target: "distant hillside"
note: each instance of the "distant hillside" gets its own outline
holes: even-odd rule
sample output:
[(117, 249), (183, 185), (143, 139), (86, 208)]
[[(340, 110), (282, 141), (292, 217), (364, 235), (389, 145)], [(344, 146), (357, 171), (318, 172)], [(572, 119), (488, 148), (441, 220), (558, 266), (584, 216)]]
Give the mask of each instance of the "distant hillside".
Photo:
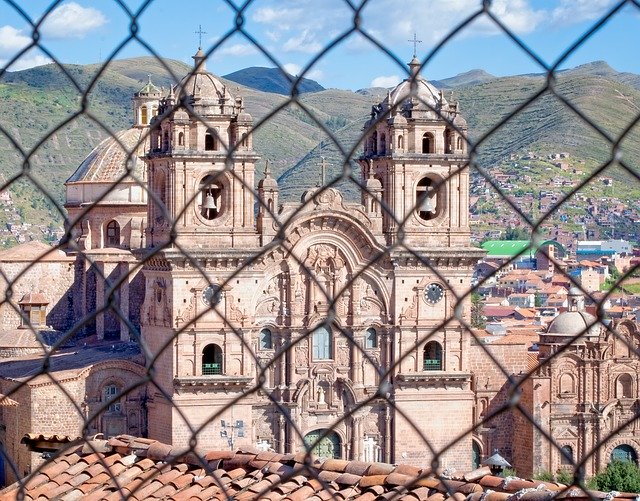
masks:
[[(222, 76), (227, 79), (248, 87), (265, 92), (287, 95), (291, 95), (291, 88), (297, 77), (284, 73), (278, 68), (251, 67)], [(297, 86), (298, 93), (317, 92), (325, 89), (314, 80), (303, 78)]]
[(452, 77), (441, 80), (434, 80), (430, 82), (437, 88), (449, 89), (463, 86), (483, 83), (497, 78), (483, 70), (475, 69)]
[[(0, 111), (3, 129), (11, 138), (0, 132), (0, 176), (9, 179), (22, 173), (24, 159), (12, 142), (29, 155), (30, 175), (51, 192), (56, 204), (64, 203), (64, 183), (84, 157), (112, 130), (124, 129), (132, 123), (131, 96), (144, 85), (149, 73), (157, 85), (167, 88), (189, 71), (190, 67), (177, 61), (165, 61), (175, 78), (154, 58), (137, 58), (112, 62), (89, 92), (88, 115), (81, 115), (81, 95), (96, 75), (99, 65), (64, 67), (82, 88), (80, 93), (58, 67), (51, 65), (6, 74), (0, 82)], [(225, 80), (234, 93), (242, 96), (255, 124), (254, 147), (263, 160), (269, 158), (275, 176), (279, 177), (283, 201), (297, 199), (305, 189), (318, 183), (321, 156), (330, 164), (328, 179), (342, 176), (341, 184), (352, 198), (357, 198), (357, 185), (345, 179), (350, 175), (358, 180), (358, 166), (352, 161), (344, 163), (343, 152), (355, 159), (361, 153), (360, 136), (372, 105), (385, 97), (386, 89), (365, 89), (355, 92), (332, 89), (301, 93), (300, 105), (289, 104), (263, 124), (262, 119), (287, 100), (287, 95), (259, 90)], [(585, 159), (591, 167), (607, 161), (611, 155), (611, 144), (548, 90), (504, 124), (500, 125), (513, 110), (524, 104), (547, 83), (543, 75), (494, 77), (477, 69), (436, 83), (454, 90), (454, 100), (459, 100), (461, 113), (468, 121), (471, 140), (477, 141), (495, 127), (495, 132), (478, 146), (476, 160), (482, 166), (489, 167), (513, 153), (531, 150), (552, 152), (565, 151)], [(604, 63), (596, 62), (558, 73), (555, 91), (597, 124), (603, 132), (616, 139), (635, 118), (640, 110), (640, 75), (617, 72)], [(34, 223), (59, 224), (62, 219), (53, 203), (40, 195), (31, 181), (23, 177), (11, 185), (22, 219)], [(622, 158), (636, 171), (640, 163), (640, 126), (636, 126), (619, 145)], [(625, 181), (630, 176), (612, 166), (605, 174)], [(324, 132), (319, 124), (332, 133), (333, 139)], [(259, 180), (263, 161), (257, 167)], [(6, 222), (0, 211), (0, 226)]]

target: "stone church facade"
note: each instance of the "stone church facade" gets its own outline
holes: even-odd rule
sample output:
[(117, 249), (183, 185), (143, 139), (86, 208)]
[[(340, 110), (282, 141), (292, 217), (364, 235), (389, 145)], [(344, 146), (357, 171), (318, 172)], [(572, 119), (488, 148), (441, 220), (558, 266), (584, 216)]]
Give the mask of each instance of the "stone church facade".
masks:
[[(418, 85), (418, 94), (411, 98), (407, 80), (373, 109), (361, 158), (363, 191), (361, 203), (347, 202), (335, 188), (307, 190), (301, 204), (279, 204), (277, 183), (267, 169), (258, 185), (258, 211), (254, 218), (256, 153), (252, 150), (251, 117), (222, 83), (205, 70), (199, 55), (195, 56), (196, 68), (159, 107), (162, 118), (151, 133), (151, 152), (147, 155), (149, 191), (147, 245), (157, 250), (143, 267), (146, 290), (141, 316), (142, 336), (154, 355), (158, 388), (151, 391), (149, 406), (149, 435), (166, 442), (187, 444), (192, 436), (215, 447), (227, 447), (231, 434), (236, 443), (258, 444), (282, 452), (302, 450), (305, 441), (327, 454), (358, 459), (428, 463), (434, 456), (425, 444), (430, 442), (444, 464), (471, 468), (471, 436), (443, 450), (458, 430), (470, 428), (474, 400), (468, 366), (468, 334), (454, 316), (454, 309), (470, 285), (473, 265), (482, 253), (470, 246), (468, 219), (468, 174), (464, 141), (466, 126), (455, 106), (417, 74), (419, 62), (410, 63)], [(175, 108), (175, 102), (187, 99), (187, 109)], [(463, 301), (462, 318), (468, 318), (468, 307)], [(456, 417), (442, 422), (442, 412)], [(236, 145), (228, 156), (227, 145)]]
[[(423, 466), (437, 459), (443, 467), (469, 470), (499, 442), (482, 420), (497, 392), (477, 384), (493, 361), (472, 339), (468, 298), (474, 265), (484, 254), (470, 244), (466, 124), (456, 105), (420, 76), (416, 58), (409, 63), (410, 75), (373, 108), (362, 139), (360, 203), (345, 200), (336, 188), (311, 187), (298, 203), (280, 203), (278, 184), (267, 167), (256, 175), (258, 159), (252, 143), (253, 120), (241, 100), (205, 68), (204, 53), (197, 51), (194, 70), (166, 95), (149, 82), (133, 99), (134, 127), (100, 143), (66, 183), (71, 238), (65, 252), (33, 247), (0, 255), (0, 266), (16, 277), (31, 259), (47, 256), (12, 285), (14, 300), (0, 304), (0, 357), (0, 422), (0, 444), (18, 464), (18, 474), (27, 474), (39, 460), (17, 451), (16, 444), (25, 433), (84, 435), (96, 433), (144, 435), (177, 446), (196, 442), (208, 449), (253, 446), (288, 454), (312, 447), (319, 455), (366, 461), (399, 462)], [(570, 411), (584, 414), (581, 421), (568, 415), (547, 421), (576, 455), (588, 451), (589, 401), (578, 381), (587, 370), (568, 361), (527, 381), (523, 396), (532, 412), (548, 412), (557, 384), (567, 385), (565, 373), (573, 373), (574, 388), (551, 407), (561, 414), (571, 399), (583, 400)], [(48, 367), (74, 402), (65, 397), (47, 374), (32, 375), (44, 348), (32, 333), (46, 325), (62, 332), (71, 328), (80, 335), (74, 354)], [(596, 410), (606, 416), (628, 416), (636, 402), (623, 395), (637, 395), (635, 368), (623, 378), (620, 363), (635, 367), (638, 359), (630, 354), (612, 363), (613, 395)], [(541, 463), (555, 469), (560, 457), (551, 449), (540, 448), (536, 430), (517, 420), (525, 458), (507, 457), (525, 473)], [(46, 398), (57, 402), (54, 420), (32, 412), (32, 402)], [(505, 349), (501, 361), (524, 370), (531, 354), (524, 351), (514, 358)], [(54, 288), (45, 278), (49, 269), (60, 277)]]

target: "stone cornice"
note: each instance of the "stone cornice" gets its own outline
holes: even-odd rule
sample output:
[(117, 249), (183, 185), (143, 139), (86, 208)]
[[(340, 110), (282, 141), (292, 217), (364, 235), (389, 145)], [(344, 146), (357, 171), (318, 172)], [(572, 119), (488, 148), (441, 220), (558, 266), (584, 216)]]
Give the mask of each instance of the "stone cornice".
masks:
[(423, 386), (436, 387), (453, 386), (462, 387), (468, 385), (471, 381), (472, 375), (469, 373), (457, 373), (441, 371), (424, 371), (426, 372), (407, 373), (395, 375), (395, 383), (399, 386)]
[(235, 390), (247, 388), (254, 381), (254, 377), (250, 376), (223, 376), (198, 376), (178, 377), (174, 378), (174, 386), (186, 390), (192, 388), (196, 390), (203, 387), (230, 390), (229, 389)]

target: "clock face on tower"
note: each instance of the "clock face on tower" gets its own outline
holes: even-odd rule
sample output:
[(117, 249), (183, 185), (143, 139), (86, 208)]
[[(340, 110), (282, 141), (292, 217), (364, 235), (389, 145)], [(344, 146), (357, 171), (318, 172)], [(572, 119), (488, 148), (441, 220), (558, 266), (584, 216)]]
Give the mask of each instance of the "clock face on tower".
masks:
[(442, 286), (436, 283), (430, 283), (424, 290), (424, 296), (427, 303), (434, 305), (440, 301), (441, 301), (444, 296), (444, 290)]
[(216, 285), (208, 285), (202, 292), (202, 299), (205, 304), (209, 306), (214, 306), (220, 302), (221, 298), (221, 294), (220, 287)]

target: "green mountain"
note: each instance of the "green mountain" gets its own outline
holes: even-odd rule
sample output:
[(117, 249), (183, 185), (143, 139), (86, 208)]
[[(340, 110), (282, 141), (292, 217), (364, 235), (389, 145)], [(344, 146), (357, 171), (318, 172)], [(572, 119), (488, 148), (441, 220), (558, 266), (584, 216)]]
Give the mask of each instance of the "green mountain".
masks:
[[(223, 78), (240, 84), (247, 87), (265, 92), (287, 95), (291, 94), (292, 85), (295, 81), (296, 77), (285, 73), (278, 68), (250, 67), (223, 76)], [(297, 86), (298, 93), (301, 94), (308, 92), (316, 92), (324, 90), (322, 86), (314, 80), (302, 78)]]
[[(113, 61), (105, 69), (97, 65), (65, 65), (67, 76), (54, 64), (6, 74), (0, 81), (0, 173), (7, 181), (22, 219), (39, 224), (59, 224), (62, 218), (55, 206), (63, 202), (65, 181), (81, 161), (110, 132), (128, 127), (131, 122), (131, 95), (145, 84), (148, 73), (156, 84), (166, 88), (191, 69), (186, 64), (165, 60), (166, 67), (152, 57)], [(584, 159), (591, 170), (611, 158), (612, 146), (605, 136), (617, 139), (638, 115), (640, 103), (640, 76), (616, 71), (600, 62), (557, 73), (554, 88), (546, 88), (546, 79), (541, 74), (498, 78), (477, 70), (443, 80), (442, 84), (454, 89), (454, 97), (468, 122), (471, 141), (478, 142), (476, 162), (487, 169), (516, 151), (566, 152)], [(384, 98), (387, 89), (365, 89), (355, 92), (332, 89), (301, 93), (296, 103), (285, 95), (257, 90), (226, 80), (232, 93), (241, 95), (255, 122), (254, 146), (263, 159), (269, 159), (274, 173), (279, 179), (283, 200), (297, 200), (304, 190), (318, 183), (321, 157), (329, 164), (328, 179), (340, 179), (340, 185), (351, 197), (357, 197), (357, 186), (351, 178), (359, 179), (355, 162), (344, 162), (343, 153), (358, 157), (360, 137), (372, 105)], [(620, 142), (617, 154), (636, 172), (640, 163), (640, 126), (634, 126)], [(626, 181), (630, 178), (620, 167), (612, 166), (604, 174)], [(42, 196), (36, 185), (40, 185), (51, 193), (52, 201)], [(598, 130), (593, 129), (577, 112), (597, 124)], [(7, 218), (0, 213), (0, 229)], [(275, 109), (279, 110), (267, 120), (263, 120)]]

